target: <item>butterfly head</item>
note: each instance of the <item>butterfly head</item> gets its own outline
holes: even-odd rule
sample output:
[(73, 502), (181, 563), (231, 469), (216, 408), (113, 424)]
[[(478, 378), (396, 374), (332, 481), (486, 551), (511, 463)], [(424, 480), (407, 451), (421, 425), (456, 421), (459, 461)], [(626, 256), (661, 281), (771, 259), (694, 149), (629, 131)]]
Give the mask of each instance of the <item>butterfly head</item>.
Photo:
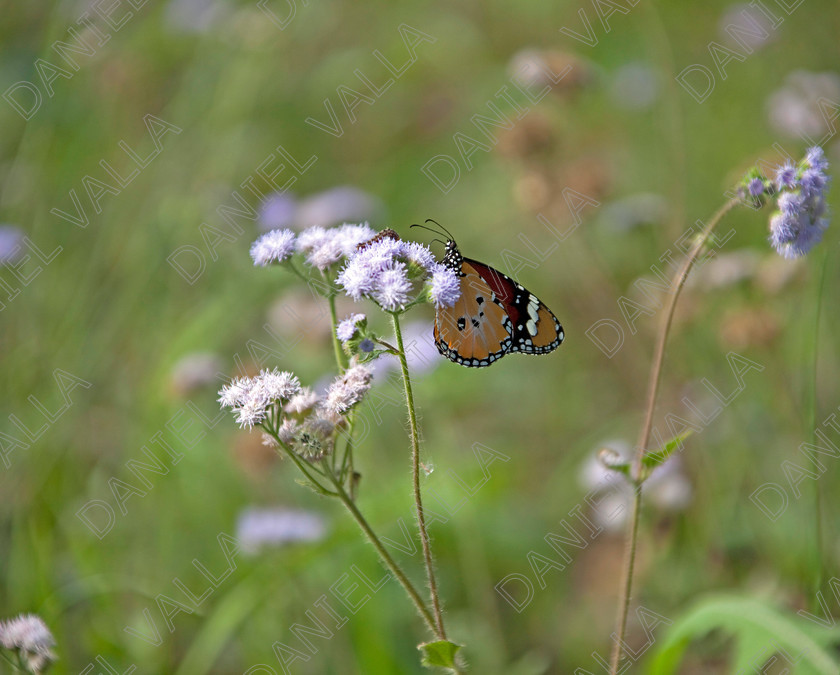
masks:
[[(437, 222), (431, 219), (427, 219), (425, 225), (415, 224), (410, 227), (420, 227), (428, 230), (445, 238), (445, 242), (439, 238), (432, 241), (438, 241), (444, 243), (445, 249), (443, 258), (441, 264), (455, 271), (459, 276), (463, 276), (462, 269), (463, 258), (454, 239), (449, 231)], [(429, 227), (427, 223), (434, 223), (436, 228)]]
[(461, 254), (454, 240), (448, 239), (445, 245), (445, 253), (442, 262), (444, 266), (456, 272), (459, 276), (463, 276), (462, 271), (463, 256)]

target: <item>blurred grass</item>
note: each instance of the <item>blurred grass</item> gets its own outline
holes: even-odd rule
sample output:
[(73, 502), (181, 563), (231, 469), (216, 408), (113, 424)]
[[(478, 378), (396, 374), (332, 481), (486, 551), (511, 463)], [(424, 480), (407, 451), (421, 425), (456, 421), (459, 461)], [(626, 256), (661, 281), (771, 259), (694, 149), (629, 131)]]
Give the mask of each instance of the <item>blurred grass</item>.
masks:
[[(513, 357), (478, 373), (443, 363), (416, 385), (428, 455), (436, 470), (425, 483), (455, 505), (465, 495), (448, 471), (474, 486), (483, 476), (470, 447), (479, 442), (512, 458), (490, 466), (491, 479), (454, 514), (433, 526), (440, 576), (455, 639), (465, 642), (473, 672), (563, 672), (594, 667), (591, 652), (607, 653), (618, 583), (619, 537), (602, 534), (562, 572), (552, 571), (526, 611), (517, 615), (492, 588), (509, 572), (530, 574), (527, 552), (552, 553), (542, 538), (582, 500), (578, 472), (585, 457), (610, 437), (635, 438), (655, 322), (644, 318), (610, 361), (583, 334), (600, 318), (620, 319), (615, 300), (666, 251), (688, 224), (711, 215), (731, 181), (778, 140), (795, 156), (805, 148), (799, 139), (778, 138), (767, 122), (766, 100), (792, 69), (836, 70), (840, 17), (833, 2), (809, 2), (786, 17), (773, 39), (743, 62), (732, 61), (709, 100), (700, 106), (673, 82), (674, 74), (692, 62), (713, 66), (705, 45), (716, 37), (725, 2), (640, 4), (627, 15), (613, 14), (608, 34), (585, 4), (599, 42), (590, 48), (557, 32), (561, 26), (582, 30), (575, 3), (427, 5), (333, 2), (298, 7), (294, 21), (282, 32), (251, 3), (229, 5), (227, 18), (204, 33), (173, 29), (164, 4), (148, 4), (71, 76), (28, 122), (0, 103), (0, 221), (15, 224), (43, 251), (63, 250), (2, 312), (1, 431), (20, 438), (8, 414), (36, 429), (43, 421), (27, 399), (31, 395), (53, 411), (63, 403), (52, 373), (58, 367), (93, 384), (71, 392), (72, 406), (28, 449), (15, 449), (0, 477), (0, 616), (39, 611), (58, 636), (60, 658), (54, 672), (81, 672), (99, 653), (123, 671), (240, 673), (261, 662), (281, 671), (271, 647), (276, 640), (301, 648), (289, 629), (354, 564), (374, 580), (381, 576), (373, 554), (336, 506), (322, 502), (295, 485), (290, 467), (276, 464), (255, 479), (233, 450), (239, 435), (226, 417), (191, 449), (144, 497), (132, 497), (103, 541), (93, 536), (74, 514), (92, 498), (112, 501), (107, 479), (133, 480), (125, 467), (186, 403), (170, 387), (172, 365), (191, 351), (214, 351), (234, 373), (233, 353), (247, 357), (247, 339), (265, 340), (266, 309), (294, 285), (289, 276), (252, 267), (246, 253), (257, 227), (218, 247), (218, 258), (191, 287), (165, 261), (179, 245), (200, 245), (199, 223), (222, 226), (216, 210), (279, 144), (298, 159), (319, 158), (292, 188), (299, 197), (347, 183), (376, 195), (388, 209), (384, 224), (407, 236), (409, 224), (433, 216), (454, 232), (465, 254), (504, 268), (502, 250), (526, 253), (520, 232), (543, 248), (552, 242), (514, 190), (531, 171), (585, 180), (593, 165), (604, 175), (596, 198), (604, 205), (634, 192), (659, 192), (669, 201), (664, 221), (618, 233), (599, 220), (600, 207), (585, 210), (581, 227), (544, 263), (516, 275), (555, 309), (569, 336), (559, 353), (540, 359)], [(646, 512), (636, 600), (670, 617), (705, 590), (734, 588), (773, 594), (794, 607), (811, 605), (811, 499), (793, 500), (783, 518), (771, 523), (748, 498), (760, 484), (785, 481), (780, 466), (810, 434), (806, 409), (817, 277), (815, 258), (775, 295), (750, 282), (689, 296), (669, 351), (658, 420), (707, 379), (725, 393), (735, 385), (724, 356), (731, 348), (765, 367), (746, 376), (746, 391), (691, 442), (683, 456), (695, 493), (688, 511), (671, 517)], [(454, 154), (453, 132), (471, 133), (470, 121), (509, 79), (508, 60), (525, 46), (572, 51), (594, 73), (590, 84), (573, 95), (547, 96), (520, 125), (544, 118), (551, 131), (551, 149), (537, 162), (479, 151), (455, 188), (444, 196), (419, 170), (434, 154)], [(183, 600), (172, 579), (203, 589), (193, 558), (219, 573), (227, 565), (216, 540), (220, 531), (233, 535), (237, 513), (246, 505), (278, 503), (322, 510), (332, 522), (327, 541), (236, 560), (237, 568), (197, 612), (175, 616), (171, 635), (154, 600), (161, 594)], [(416, 672), (420, 626), (398, 589), (389, 583), (306, 661), (293, 664), (292, 672)], [(388, 406), (359, 452), (363, 506), (386, 535), (398, 539), (397, 517), (412, 525), (403, 411)], [(33, 63), (39, 57), (58, 62), (49, 48), (85, 10), (69, 3), (6, 4), (0, 29), (0, 87), (35, 78)], [(418, 61), (374, 105), (358, 107), (356, 124), (348, 125), (335, 92), (339, 85), (356, 87), (355, 68), (379, 84), (386, 78), (375, 48), (399, 65), (407, 56), (396, 27), (405, 23), (437, 38), (417, 46)], [(100, 215), (87, 204), (83, 176), (106, 180), (100, 159), (128, 172), (120, 140), (145, 157), (153, 148), (142, 120), (150, 113), (184, 130), (162, 137), (163, 151), (118, 195), (104, 195)], [(829, 229), (816, 407), (819, 422), (837, 406), (836, 236)], [(606, 90), (617, 67), (642, 60), (658, 72), (660, 88), (652, 107), (636, 111), (619, 107)], [(753, 309), (767, 310), (780, 324), (776, 338), (735, 348), (720, 338), (723, 319)], [(313, 382), (331, 370), (328, 343), (322, 337), (273, 362)], [(725, 250), (748, 249), (769, 260), (764, 214), (743, 210), (722, 225), (737, 231)], [(822, 485), (829, 573), (837, 566), (837, 468), (829, 464)], [(346, 127), (336, 139), (303, 122), (309, 116), (324, 121), (328, 96)], [(82, 230), (49, 212), (72, 209), (70, 189), (85, 203), (91, 223)], [(162, 631), (163, 645), (153, 648), (123, 629), (143, 630), (146, 607)], [(213, 386), (188, 396), (209, 418), (217, 414)], [(407, 562), (414, 578), (421, 579), (418, 558)]]

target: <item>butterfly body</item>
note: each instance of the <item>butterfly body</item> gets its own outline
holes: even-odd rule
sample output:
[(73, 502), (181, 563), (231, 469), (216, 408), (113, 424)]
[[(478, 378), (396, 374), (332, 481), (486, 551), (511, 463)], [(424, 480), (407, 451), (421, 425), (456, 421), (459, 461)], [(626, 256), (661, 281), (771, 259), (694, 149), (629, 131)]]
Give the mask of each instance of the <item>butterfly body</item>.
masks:
[(461, 298), (451, 307), (439, 307), (436, 314), (434, 334), (436, 345), (440, 353), (454, 362), (467, 367), (486, 367), (508, 353), (545, 354), (557, 348), (565, 338), (562, 326), (548, 307), (529, 291), (509, 277), (488, 265), (462, 256), (455, 242), (448, 238), (442, 264), (456, 272), (461, 279)]

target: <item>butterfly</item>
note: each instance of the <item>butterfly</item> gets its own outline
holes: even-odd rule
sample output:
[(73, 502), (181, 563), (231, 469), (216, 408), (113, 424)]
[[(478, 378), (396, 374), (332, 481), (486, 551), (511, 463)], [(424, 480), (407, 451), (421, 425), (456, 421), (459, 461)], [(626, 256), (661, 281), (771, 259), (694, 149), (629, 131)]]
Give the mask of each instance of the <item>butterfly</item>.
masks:
[(434, 222), (443, 232), (421, 225), (416, 225), (447, 237), (442, 264), (451, 269), (461, 278), (461, 298), (451, 307), (439, 307), (436, 312), (434, 331), (435, 344), (441, 354), (457, 364), (468, 367), (486, 367), (509, 353), (545, 354), (555, 350), (564, 340), (563, 328), (551, 310), (533, 294), (508, 276), (485, 264), (463, 256), (451, 234), (437, 222), (430, 219), (425, 223)]

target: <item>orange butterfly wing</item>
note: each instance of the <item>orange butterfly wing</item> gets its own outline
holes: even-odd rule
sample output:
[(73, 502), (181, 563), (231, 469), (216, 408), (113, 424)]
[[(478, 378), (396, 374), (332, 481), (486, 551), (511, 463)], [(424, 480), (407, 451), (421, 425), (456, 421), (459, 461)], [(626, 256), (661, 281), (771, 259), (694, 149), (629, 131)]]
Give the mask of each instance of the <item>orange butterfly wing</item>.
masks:
[(470, 367), (480, 367), (489, 365), (505, 354), (510, 349), (512, 342), (512, 324), (504, 307), (489, 284), (483, 279), (471, 262), (464, 260), (461, 267), (461, 297), (452, 307), (439, 309), (436, 315), (434, 334), (436, 344), (440, 353), (458, 364)]
[(506, 275), (487, 265), (465, 258), (464, 262), (470, 264), (494, 292), (498, 301), (502, 304), (511, 322), (511, 345), (506, 353), (543, 354), (551, 352), (561, 344), (564, 338), (564, 333), (561, 325), (549, 308), (532, 293)]
[(454, 241), (450, 240), (447, 244), (447, 253), (442, 263), (458, 272), (461, 279), (461, 296), (454, 306), (439, 308), (436, 314), (434, 336), (439, 352), (456, 363), (470, 367), (488, 366), (506, 354), (516, 352), (527, 354), (546, 354), (557, 348), (564, 340), (564, 331), (554, 314), (533, 294), (509, 277), (489, 266), (474, 260), (462, 257)]

